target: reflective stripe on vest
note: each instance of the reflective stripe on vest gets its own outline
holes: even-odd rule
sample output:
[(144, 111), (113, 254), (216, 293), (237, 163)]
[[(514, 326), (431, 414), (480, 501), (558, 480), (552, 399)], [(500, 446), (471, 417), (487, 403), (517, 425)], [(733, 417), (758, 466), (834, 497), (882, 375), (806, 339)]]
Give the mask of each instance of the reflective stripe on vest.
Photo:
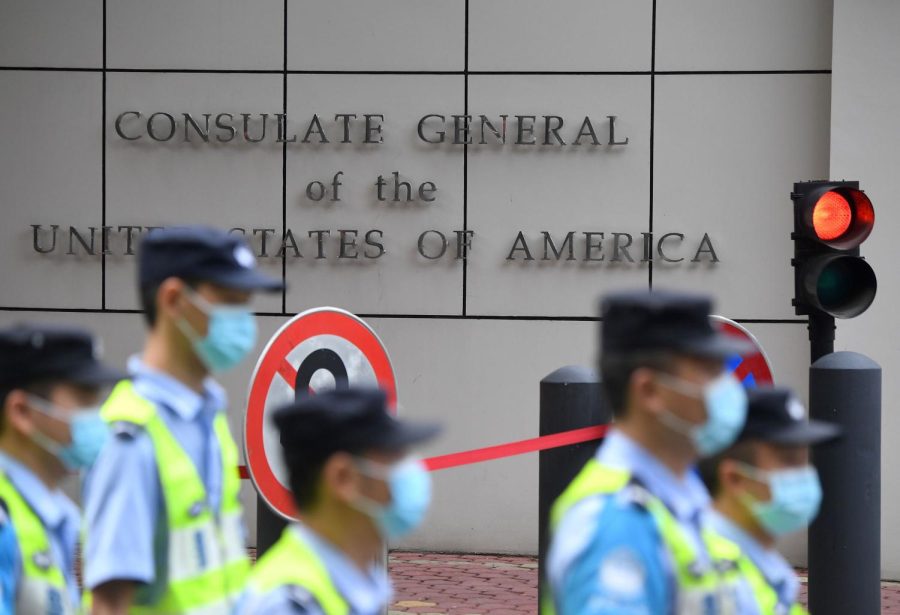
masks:
[[(733, 559), (721, 559), (714, 555), (734, 547), (733, 543), (704, 528), (701, 532), (703, 542), (710, 557), (709, 563), (700, 557), (693, 542), (677, 520), (660, 500), (645, 489), (631, 483), (630, 473), (624, 470), (602, 465), (595, 459), (591, 459), (554, 504), (550, 514), (551, 531), (555, 530), (565, 513), (583, 499), (597, 495), (612, 494), (629, 489), (628, 495), (638, 505), (648, 511), (653, 519), (671, 559), (677, 587), (674, 613), (689, 614), (712, 612), (720, 614), (737, 613), (737, 585), (740, 581), (740, 573)], [(544, 602), (542, 611), (546, 614), (554, 612), (552, 598)]]
[(296, 586), (309, 592), (316, 601), (325, 615), (349, 615), (349, 606), (334, 585), (324, 565), (309, 545), (302, 539), (298, 533), (289, 526), (284, 529), (280, 538), (259, 560), (250, 575), (248, 586), (251, 599), (261, 596), (283, 586)]
[(0, 499), (4, 502), (15, 531), (16, 539), (19, 548), (22, 576), (17, 586), (16, 597), (16, 613), (65, 615), (77, 613), (76, 608), (71, 603), (64, 575), (59, 564), (53, 560), (49, 537), (43, 523), (5, 474), (0, 471)]
[(241, 507), (239, 501), (240, 480), (237, 472), (238, 452), (223, 413), (217, 414), (213, 424), (221, 455), (222, 481), (221, 512), (217, 515), (209, 508), (206, 490), (193, 462), (158, 415), (156, 405), (137, 394), (129, 380), (117, 385), (100, 412), (107, 422), (129, 422), (143, 427), (152, 441), (165, 505), (168, 533), (166, 589), (155, 603), (134, 605), (130, 612), (177, 613), (227, 613), (243, 591), (249, 567), (241, 523)]

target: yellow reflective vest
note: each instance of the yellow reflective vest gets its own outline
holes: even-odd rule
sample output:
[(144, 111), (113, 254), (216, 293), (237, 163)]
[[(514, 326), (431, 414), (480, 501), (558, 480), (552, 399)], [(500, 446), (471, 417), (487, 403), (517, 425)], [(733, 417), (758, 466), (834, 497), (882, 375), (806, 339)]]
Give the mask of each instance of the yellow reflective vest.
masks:
[[(725, 550), (732, 554), (736, 548), (731, 542), (707, 529), (702, 530), (702, 539), (710, 558), (703, 558), (697, 552), (690, 536), (668, 509), (659, 499), (642, 487), (632, 484), (630, 472), (601, 464), (595, 459), (591, 459), (553, 505), (550, 515), (551, 531), (555, 530), (562, 518), (574, 505), (588, 497), (613, 494), (628, 489), (627, 496), (651, 515), (659, 531), (663, 544), (671, 559), (676, 588), (674, 614), (685, 615), (709, 612), (709, 607), (714, 606), (713, 612), (721, 614), (737, 613), (737, 585), (743, 582), (737, 565), (734, 559), (719, 557)], [(553, 599), (548, 590), (541, 606), (543, 615), (551, 615), (556, 611)]]
[[(728, 553), (723, 551), (719, 553), (724, 557), (732, 557), (736, 562), (742, 576), (750, 586), (761, 615), (808, 615), (808, 611), (801, 604), (794, 604), (789, 609), (779, 603), (779, 596), (767, 581), (761, 571), (752, 560), (743, 553)], [(736, 545), (731, 545), (736, 549)]]
[(298, 533), (289, 526), (284, 529), (280, 538), (259, 560), (251, 573), (248, 585), (248, 600), (250, 601), (284, 586), (293, 586), (309, 593), (318, 604), (325, 615), (349, 615), (349, 605), (334, 585), (325, 566), (313, 550), (301, 537)]
[(168, 536), (165, 590), (153, 604), (136, 604), (130, 609), (132, 613), (212, 615), (230, 612), (244, 589), (249, 567), (243, 532), (239, 499), (240, 480), (237, 472), (238, 450), (229, 430), (226, 417), (220, 412), (213, 424), (221, 455), (223, 481), (221, 510), (217, 513), (210, 509), (205, 487), (191, 459), (171, 433), (158, 413), (156, 405), (138, 394), (129, 380), (117, 384), (100, 413), (108, 423), (128, 422), (144, 428), (153, 445), (163, 496)]
[(4, 473), (0, 471), (0, 498), (4, 503), (14, 528), (19, 549), (22, 575), (18, 582), (15, 600), (16, 613), (41, 614), (48, 613), (66, 615), (78, 613), (78, 606), (71, 603), (63, 571), (58, 562), (54, 561), (50, 546), (50, 540), (42, 521)]

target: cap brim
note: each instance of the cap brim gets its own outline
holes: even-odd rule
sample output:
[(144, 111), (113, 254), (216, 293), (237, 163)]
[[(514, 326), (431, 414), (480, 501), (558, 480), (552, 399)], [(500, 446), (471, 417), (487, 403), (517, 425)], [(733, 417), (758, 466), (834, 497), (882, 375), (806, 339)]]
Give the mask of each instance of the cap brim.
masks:
[(423, 444), (437, 436), (442, 429), (439, 425), (431, 423), (424, 423), (394, 420), (391, 429), (385, 431), (370, 440), (371, 448), (386, 450), (399, 450)]
[(100, 386), (112, 384), (130, 377), (128, 373), (99, 362), (89, 363), (70, 373), (66, 374), (65, 378), (78, 384), (89, 386)]
[(727, 358), (736, 355), (744, 355), (752, 353), (757, 349), (748, 341), (728, 335), (717, 333), (717, 334), (705, 340), (701, 340), (685, 343), (682, 349), (689, 354), (705, 357), (718, 358)]
[(285, 285), (281, 280), (262, 273), (254, 269), (244, 269), (220, 274), (206, 279), (208, 281), (229, 288), (238, 290), (253, 291), (276, 292), (284, 289)]
[(814, 445), (824, 443), (835, 439), (841, 435), (841, 430), (838, 426), (824, 422), (811, 420), (807, 422), (799, 422), (776, 431), (768, 433), (764, 436), (754, 436), (758, 439), (775, 444), (788, 445)]

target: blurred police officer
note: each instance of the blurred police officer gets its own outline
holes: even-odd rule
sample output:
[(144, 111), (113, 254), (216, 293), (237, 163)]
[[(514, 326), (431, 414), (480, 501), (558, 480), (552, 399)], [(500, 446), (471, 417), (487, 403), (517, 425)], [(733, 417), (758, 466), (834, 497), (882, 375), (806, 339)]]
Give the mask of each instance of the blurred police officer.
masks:
[(118, 384), (103, 408), (103, 417), (113, 425), (113, 436), (85, 482), (85, 511), (87, 524), (85, 585), (93, 591), (93, 613), (123, 613), (132, 608), (167, 613), (226, 613), (243, 588), (248, 567), (239, 500), (238, 451), (227, 426), (225, 393), (209, 374), (225, 372), (240, 363), (255, 346), (257, 329), (250, 303), (252, 292), (281, 290), (281, 282), (259, 272), (249, 247), (243, 239), (208, 227), (181, 227), (153, 231), (142, 241), (138, 258), (139, 290), (149, 330), (142, 355), (128, 362), (133, 381)]
[(713, 330), (710, 320), (711, 300), (702, 296), (658, 291), (612, 294), (602, 302), (602, 343), (600, 365), (603, 385), (616, 423), (597, 453), (557, 501), (550, 515), (554, 533), (547, 563), (555, 609), (562, 614), (681, 613), (733, 613), (738, 604), (741, 582), (733, 569), (720, 567), (711, 552), (719, 541), (702, 524), (709, 497), (693, 468), (698, 458), (718, 452), (732, 443), (744, 423), (747, 397), (741, 385), (725, 369), (725, 358), (747, 349), (742, 344)]
[(715, 531), (738, 545), (742, 553), (740, 570), (752, 587), (759, 613), (764, 615), (806, 613), (798, 603), (799, 583), (793, 569), (775, 549), (775, 542), (778, 537), (807, 528), (817, 514), (821, 502), (822, 492), (817, 473), (809, 459), (809, 446), (835, 438), (838, 427), (827, 423), (806, 420), (803, 405), (787, 388), (751, 389), (746, 423), (736, 443), (724, 452), (701, 463), (701, 473), (714, 498), (714, 509), (709, 512), (709, 520)]
[(438, 427), (395, 419), (388, 414), (383, 391), (343, 389), (307, 397), (278, 411), (275, 418), (300, 522), (289, 525), (274, 546), (260, 559), (252, 573), (242, 613), (275, 615), (304, 614), (345, 615), (373, 615), (384, 612), (391, 595), (389, 579), (380, 561), (385, 542), (404, 536), (420, 524), (430, 503), (430, 478), (421, 461), (410, 455), (410, 448), (435, 436)]
[(0, 596), (13, 605), (11, 612), (33, 615), (72, 613), (80, 611), (80, 594), (74, 574), (74, 556), (80, 525), (80, 515), (75, 505), (59, 488), (63, 479), (93, 464), (107, 437), (108, 427), (100, 417), (101, 394), (125, 374), (100, 363), (97, 343), (89, 333), (80, 329), (42, 325), (23, 324), (0, 330), (0, 509), (0, 524), (5, 527), (6, 538), (0, 545)]

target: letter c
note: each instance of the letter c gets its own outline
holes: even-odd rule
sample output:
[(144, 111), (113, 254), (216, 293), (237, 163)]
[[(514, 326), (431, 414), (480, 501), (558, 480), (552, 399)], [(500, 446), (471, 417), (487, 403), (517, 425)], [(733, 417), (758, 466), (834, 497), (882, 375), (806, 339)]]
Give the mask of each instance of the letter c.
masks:
[(127, 136), (123, 131), (121, 127), (121, 124), (125, 116), (132, 115), (138, 118), (142, 117), (142, 113), (135, 111), (125, 111), (118, 116), (115, 121), (115, 130), (119, 137), (126, 140), (133, 141), (143, 137), (140, 135), (132, 137)]
[(667, 257), (668, 256), (664, 253), (663, 246), (664, 242), (670, 237), (676, 237), (680, 243), (684, 238), (684, 234), (680, 233), (667, 233), (660, 238), (657, 245), (657, 250), (658, 254), (664, 262), (673, 263), (684, 261), (684, 257), (675, 259)]

